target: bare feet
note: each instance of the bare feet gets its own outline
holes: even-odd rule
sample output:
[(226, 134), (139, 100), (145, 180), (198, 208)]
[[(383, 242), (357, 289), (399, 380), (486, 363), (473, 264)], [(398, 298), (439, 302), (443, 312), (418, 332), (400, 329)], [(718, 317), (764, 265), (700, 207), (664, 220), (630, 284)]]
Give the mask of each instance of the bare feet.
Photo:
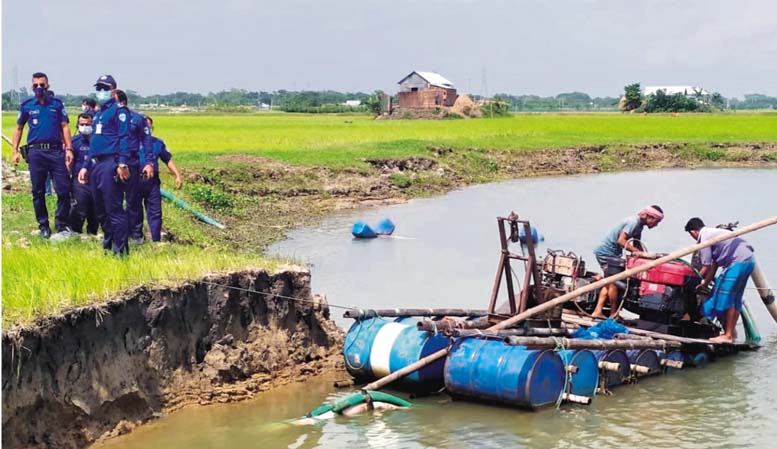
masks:
[(717, 337), (711, 338), (708, 340), (713, 343), (726, 343), (730, 344), (733, 343), (733, 338), (724, 334), (721, 335)]

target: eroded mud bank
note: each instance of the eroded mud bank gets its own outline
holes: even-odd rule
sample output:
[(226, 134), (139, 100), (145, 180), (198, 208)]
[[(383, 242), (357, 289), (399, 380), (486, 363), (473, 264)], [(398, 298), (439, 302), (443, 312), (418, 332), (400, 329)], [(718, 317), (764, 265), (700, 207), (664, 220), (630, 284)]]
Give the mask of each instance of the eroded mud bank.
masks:
[(58, 316), (42, 319), (29, 326), (4, 332), (2, 343), (3, 415), (2, 442), (4, 447), (83, 447), (96, 440), (129, 431), (135, 426), (160, 414), (193, 403), (227, 402), (247, 398), (274, 385), (303, 379), (326, 369), (334, 369), (338, 358), (332, 356), (340, 347), (342, 333), (329, 318), (329, 308), (323, 300), (310, 294), (310, 272), (292, 268), (276, 273), (249, 271), (205, 278), (176, 287), (140, 288), (106, 304), (74, 310)]

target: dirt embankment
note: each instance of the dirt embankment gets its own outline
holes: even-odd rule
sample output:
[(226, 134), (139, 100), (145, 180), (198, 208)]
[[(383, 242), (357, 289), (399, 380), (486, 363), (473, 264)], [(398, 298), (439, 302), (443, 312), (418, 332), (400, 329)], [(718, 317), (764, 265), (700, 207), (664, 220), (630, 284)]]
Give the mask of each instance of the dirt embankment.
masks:
[(43, 319), (26, 328), (4, 331), (2, 341), (2, 447), (82, 447), (98, 439), (125, 433), (137, 425), (160, 414), (193, 403), (227, 402), (248, 398), (275, 385), (304, 379), (340, 362), (336, 354), (342, 340), (342, 333), (329, 318), (329, 309), (323, 299), (311, 296), (309, 272), (294, 269), (272, 274), (250, 271), (220, 276), (212, 276), (174, 288), (141, 288), (106, 304), (74, 310), (57, 317)]
[[(216, 158), (220, 163), (218, 167), (189, 170), (189, 182), (232, 200), (236, 205), (230, 210), (214, 210), (215, 216), (224, 221), (231, 229), (225, 243), (238, 248), (248, 246), (260, 248), (282, 238), (287, 230), (317, 221), (331, 211), (352, 208), (367, 204), (402, 202), (410, 198), (438, 194), (472, 184), (528, 177), (674, 168), (718, 167), (777, 167), (777, 143), (658, 143), (639, 145), (600, 145), (561, 149), (513, 149), (501, 150), (478, 148), (457, 149), (441, 146), (430, 146), (423, 155), (400, 159), (380, 158), (366, 159), (363, 167), (310, 167), (290, 165), (260, 157), (242, 154), (223, 155)], [(209, 204), (200, 204), (207, 209)]]

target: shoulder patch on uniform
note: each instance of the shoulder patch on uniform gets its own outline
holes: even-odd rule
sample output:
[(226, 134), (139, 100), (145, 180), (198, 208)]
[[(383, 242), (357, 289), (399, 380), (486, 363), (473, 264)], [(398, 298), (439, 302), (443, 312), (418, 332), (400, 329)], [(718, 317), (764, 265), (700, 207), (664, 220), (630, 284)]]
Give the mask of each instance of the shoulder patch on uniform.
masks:
[(125, 122), (127, 118), (126, 113), (122, 113), (124, 112), (120, 113), (118, 117), (120, 121)]

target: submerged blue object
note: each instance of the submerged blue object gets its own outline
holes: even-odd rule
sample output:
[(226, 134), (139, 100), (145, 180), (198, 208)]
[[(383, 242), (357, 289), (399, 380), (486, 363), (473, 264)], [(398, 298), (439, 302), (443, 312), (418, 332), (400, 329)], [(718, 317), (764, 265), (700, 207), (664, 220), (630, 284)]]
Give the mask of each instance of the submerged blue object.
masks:
[(394, 223), (390, 219), (386, 218), (377, 224), (376, 229), (376, 233), (380, 235), (390, 235), (394, 232), (395, 228)]
[[(544, 236), (542, 236), (534, 226), (531, 226), (531, 237), (533, 242), (535, 243), (539, 242), (544, 241)], [(527, 240), (525, 230), (523, 226), (519, 226), (518, 230), (519, 238), (521, 243), (525, 244)]]
[(564, 389), (565, 381), (564, 365), (559, 355), (550, 350), (529, 350), (524, 347), (507, 345), (501, 341), (475, 338), (461, 338), (455, 342), (445, 362), (445, 387), (453, 394), (481, 399), (498, 401), (503, 403), (532, 409), (556, 403)]
[(357, 221), (352, 227), (352, 235), (357, 238), (376, 238), (378, 234), (368, 225), (362, 221)]
[(571, 336), (573, 338), (586, 339), (604, 339), (608, 340), (614, 338), (615, 334), (628, 334), (629, 332), (626, 327), (612, 319), (608, 319), (588, 328), (580, 328), (573, 332)]

